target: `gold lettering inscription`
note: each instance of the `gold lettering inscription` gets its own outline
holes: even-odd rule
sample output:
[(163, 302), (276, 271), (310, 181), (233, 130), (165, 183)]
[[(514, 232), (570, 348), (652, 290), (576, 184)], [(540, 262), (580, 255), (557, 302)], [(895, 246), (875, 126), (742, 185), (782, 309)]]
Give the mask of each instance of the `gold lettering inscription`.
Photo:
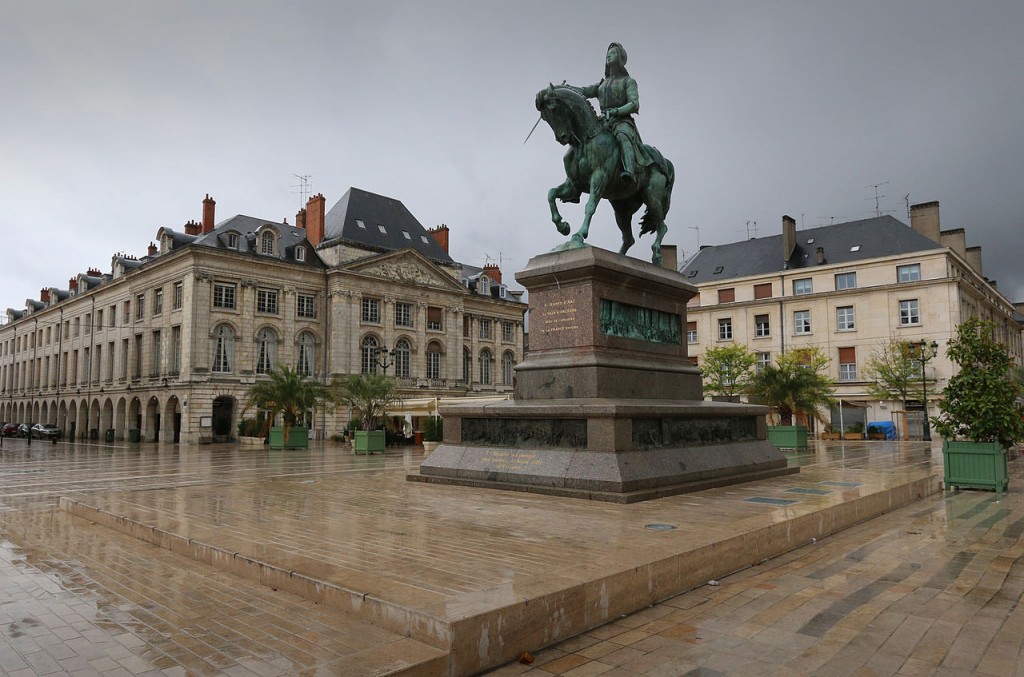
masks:
[(486, 468), (504, 472), (523, 472), (543, 465), (543, 461), (532, 452), (506, 451), (493, 450), (481, 458)]
[(576, 299), (563, 299), (556, 301), (550, 301), (543, 304), (542, 323), (542, 328), (544, 332), (578, 331)]

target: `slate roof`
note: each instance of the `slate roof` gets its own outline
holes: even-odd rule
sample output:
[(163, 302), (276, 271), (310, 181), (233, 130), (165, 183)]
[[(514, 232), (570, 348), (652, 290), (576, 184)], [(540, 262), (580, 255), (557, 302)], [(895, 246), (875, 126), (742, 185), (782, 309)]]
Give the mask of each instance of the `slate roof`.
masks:
[(841, 264), (888, 256), (940, 249), (941, 245), (920, 234), (893, 217), (887, 215), (862, 220), (796, 231), (796, 249), (788, 262), (783, 261), (782, 234), (728, 244), (705, 247), (681, 271), (687, 276), (687, 282), (695, 284), (741, 277), (761, 275), (817, 266), (816, 248), (822, 247), (826, 264)]
[(327, 213), (325, 219), (324, 247), (344, 241), (372, 250), (389, 251), (412, 248), (433, 261), (445, 264), (455, 263), (450, 256), (399, 200), (351, 187)]
[[(231, 250), (260, 256), (268, 256), (259, 252), (256, 233), (268, 227), (273, 228), (278, 234), (278, 245), (274, 258), (298, 264), (322, 267), (323, 263), (315, 252), (315, 248), (307, 243), (305, 229), (282, 222), (275, 222), (244, 215), (236, 215), (216, 224), (209, 233), (192, 236), (177, 233), (170, 229), (164, 228), (162, 232), (171, 235), (175, 250), (178, 246), (190, 244), (213, 248), (228, 249), (228, 233), (235, 233), (239, 236), (237, 247)], [(308, 252), (305, 261), (296, 261), (294, 257), (294, 247), (305, 243)]]

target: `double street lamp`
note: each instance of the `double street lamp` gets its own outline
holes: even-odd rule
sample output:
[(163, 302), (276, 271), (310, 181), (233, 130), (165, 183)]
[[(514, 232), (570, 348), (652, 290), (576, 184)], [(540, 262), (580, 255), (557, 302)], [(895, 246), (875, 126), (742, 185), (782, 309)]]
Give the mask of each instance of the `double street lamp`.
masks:
[(372, 358), (375, 364), (380, 367), (383, 371), (384, 376), (386, 377), (387, 369), (395, 363), (394, 355), (394, 351), (390, 351), (386, 346), (382, 347), (374, 348)]
[(916, 358), (920, 364), (923, 396), (923, 441), (931, 441), (931, 435), (929, 418), (928, 413), (928, 405), (925, 368), (927, 363), (937, 356), (939, 346), (937, 342), (933, 340), (929, 343), (924, 339), (922, 339), (918, 342), (911, 342), (907, 344), (910, 349), (912, 354), (916, 354)]

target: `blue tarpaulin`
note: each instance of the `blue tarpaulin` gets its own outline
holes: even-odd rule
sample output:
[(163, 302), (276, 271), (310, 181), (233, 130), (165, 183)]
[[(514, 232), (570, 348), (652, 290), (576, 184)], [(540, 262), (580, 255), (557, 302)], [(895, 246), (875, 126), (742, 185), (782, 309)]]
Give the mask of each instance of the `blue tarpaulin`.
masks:
[(894, 424), (890, 421), (879, 421), (877, 422), (872, 422), (867, 424), (867, 429), (869, 430), (873, 427), (879, 431), (885, 433), (886, 439), (889, 440), (896, 440), (896, 430)]

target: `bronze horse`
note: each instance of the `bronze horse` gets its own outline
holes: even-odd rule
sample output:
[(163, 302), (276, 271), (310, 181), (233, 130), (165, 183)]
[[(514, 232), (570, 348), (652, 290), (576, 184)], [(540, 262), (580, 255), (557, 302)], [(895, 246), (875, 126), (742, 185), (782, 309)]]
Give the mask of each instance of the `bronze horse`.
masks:
[(621, 164), (618, 143), (590, 103), (576, 87), (564, 85), (552, 85), (536, 94), (536, 106), (542, 117), (550, 126), (558, 143), (570, 146), (564, 157), (566, 182), (549, 190), (548, 197), (553, 222), (561, 235), (569, 235), (570, 227), (559, 214), (555, 201), (579, 202), (581, 193), (589, 193), (582, 225), (572, 236), (572, 242), (581, 247), (588, 234), (590, 223), (599, 201), (603, 198), (610, 201), (614, 209), (616, 222), (622, 234), (622, 245), (618, 253), (625, 254), (635, 242), (632, 232), (631, 219), (641, 205), (647, 206), (641, 221), (640, 234), (657, 233), (652, 248), (652, 263), (662, 266), (661, 243), (667, 229), (664, 219), (669, 209), (674, 177), (674, 165), (652, 146), (644, 146), (653, 161), (649, 166), (638, 167), (633, 181), (620, 178)]

